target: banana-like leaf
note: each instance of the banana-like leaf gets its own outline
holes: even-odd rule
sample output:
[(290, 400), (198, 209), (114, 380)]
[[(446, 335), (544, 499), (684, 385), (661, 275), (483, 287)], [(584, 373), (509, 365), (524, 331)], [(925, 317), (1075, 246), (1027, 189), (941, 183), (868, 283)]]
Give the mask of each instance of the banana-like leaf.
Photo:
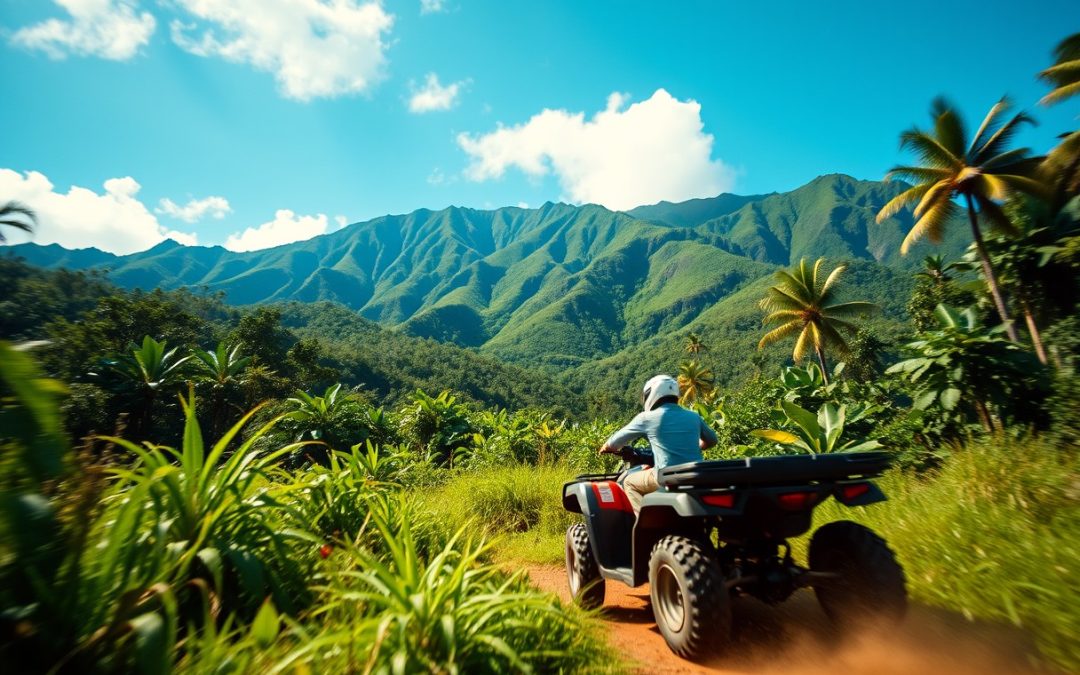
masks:
[(794, 444), (799, 441), (799, 437), (786, 431), (770, 429), (762, 429), (760, 430), (754, 430), (749, 433), (753, 436), (763, 438), (784, 444)]

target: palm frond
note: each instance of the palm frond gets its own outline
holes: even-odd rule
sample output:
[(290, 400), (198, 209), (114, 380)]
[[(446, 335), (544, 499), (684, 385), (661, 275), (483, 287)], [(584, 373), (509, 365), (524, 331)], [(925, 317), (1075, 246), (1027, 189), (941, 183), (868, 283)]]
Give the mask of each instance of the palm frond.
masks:
[(980, 166), (981, 170), (988, 172), (995, 169), (1012, 166), (1019, 164), (1022, 166), (1030, 161), (1030, 148), (1017, 148), (1002, 153), (983, 162)]
[(951, 199), (954, 188), (952, 181), (940, 181), (931, 187), (916, 206), (913, 213), (916, 218), (921, 218), (929, 208), (931, 208), (941, 201)]
[(847, 268), (845, 264), (841, 264), (836, 267), (829, 275), (826, 279), (822, 287), (819, 298), (819, 302), (823, 303), (827, 302), (832, 293), (834, 286)]
[[(847, 356), (850, 352), (850, 347), (844, 337), (828, 322), (823, 322), (815, 328), (819, 329), (820, 340), (824, 345), (827, 345), (839, 353), (840, 356)], [(847, 329), (852, 331), (855, 327), (848, 324)]]
[(767, 296), (758, 304), (762, 309), (768, 312), (784, 310), (800, 310), (806, 307), (808, 303), (807, 301), (787, 293), (783, 288), (774, 286), (767, 289)]
[(864, 301), (852, 301), (839, 304), (824, 306), (821, 312), (828, 317), (861, 317), (876, 312), (879, 308), (876, 304)]
[(885, 204), (876, 216), (876, 222), (880, 223), (893, 216), (901, 210), (922, 197), (935, 183), (925, 183), (911, 188), (901, 193)]
[(1039, 102), (1044, 105), (1050, 105), (1055, 104), (1077, 95), (1080, 95), (1080, 81), (1058, 87), (1043, 97)]
[(812, 288), (808, 287), (802, 272), (797, 272), (799, 278), (784, 270), (779, 270), (774, 274), (774, 278), (781, 281), (781, 286), (786, 294), (790, 297), (796, 298), (804, 303), (812, 302)]
[(786, 309), (771, 312), (762, 319), (762, 324), (766, 325), (774, 323), (782, 319), (797, 319), (801, 317), (802, 311)]
[(925, 236), (929, 238), (932, 242), (939, 243), (942, 238), (945, 225), (956, 212), (956, 205), (949, 196), (943, 193), (943, 197), (937, 200), (936, 204), (928, 209), (909, 231), (901, 245), (901, 254), (906, 255), (912, 245)]
[(1012, 107), (1012, 103), (1009, 98), (1003, 96), (990, 110), (980, 125), (976, 133), (973, 137), (965, 156), (972, 157), (978, 148), (985, 143), (987, 135), (991, 133), (998, 117)]
[(958, 169), (963, 166), (960, 158), (951, 154), (939, 141), (926, 133), (916, 128), (902, 133), (900, 145), (901, 149), (908, 149), (913, 151), (919, 156), (932, 168), (947, 168)]
[(987, 140), (983, 145), (977, 148), (973, 154), (969, 155), (969, 163), (973, 166), (980, 166), (985, 162), (1000, 154), (1011, 141), (1023, 123), (1037, 124), (1034, 118), (1022, 112), (1012, 117), (998, 128)]
[[(815, 290), (819, 288), (818, 284), (819, 272), (825, 258), (817, 258), (813, 266), (812, 274), (807, 285), (811, 289)], [(818, 293), (823, 292), (823, 289)]]
[(812, 346), (813, 340), (814, 324), (808, 322), (804, 327), (795, 343), (793, 351), (793, 359), (797, 362), (801, 361), (805, 356), (808, 349)]
[(1017, 233), (1017, 229), (1002, 208), (992, 200), (983, 195), (977, 194), (973, 195), (979, 210), (979, 215), (988, 222), (992, 230), (997, 233), (1009, 236), (1015, 236)]
[(994, 174), (994, 178), (1007, 186), (1009, 192), (1018, 192), (1038, 197), (1045, 198), (1049, 197), (1049, 191), (1046, 185), (1042, 181), (1022, 175), (1004, 174)]
[(802, 326), (801, 322), (797, 321), (791, 321), (766, 333), (760, 340), (758, 344), (758, 350), (762, 349), (769, 345), (779, 341), (789, 336), (796, 331), (798, 331)]
[(887, 173), (885, 177), (886, 182), (894, 179), (898, 179), (916, 183), (935, 182), (951, 175), (952, 170), (944, 168), (905, 166), (897, 166), (890, 169)]
[(934, 117), (935, 136), (942, 147), (955, 157), (962, 157), (965, 153), (965, 146), (966, 134), (962, 119), (945, 99), (939, 97), (932, 103), (932, 113)]

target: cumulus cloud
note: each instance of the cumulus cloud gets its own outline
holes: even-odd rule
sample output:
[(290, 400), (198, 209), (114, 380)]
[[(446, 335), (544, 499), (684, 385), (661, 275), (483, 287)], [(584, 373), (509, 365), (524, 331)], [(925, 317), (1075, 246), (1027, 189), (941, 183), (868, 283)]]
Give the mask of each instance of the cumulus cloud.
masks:
[(328, 228), (328, 218), (324, 213), (313, 216), (299, 216), (289, 209), (281, 209), (276, 211), (274, 220), (255, 227), (245, 229), (242, 233), (230, 235), (223, 247), (233, 251), (252, 251), (304, 240), (326, 233)]
[(180, 206), (168, 198), (161, 199), (155, 211), (156, 213), (170, 216), (188, 223), (198, 222), (208, 215), (215, 219), (221, 219), (231, 211), (230, 203), (222, 196), (210, 196), (205, 198), (189, 200), (187, 204)]
[(53, 18), (15, 31), (11, 39), (14, 44), (28, 48), (42, 51), (52, 58), (63, 59), (69, 55), (94, 56), (112, 60), (126, 60), (132, 58), (148, 42), (156, 27), (156, 21), (149, 12), (137, 12), (137, 0), (53, 0), (71, 16), (68, 20)]
[(713, 136), (704, 132), (699, 103), (693, 100), (679, 101), (661, 88), (648, 99), (625, 108), (628, 96), (616, 92), (610, 95), (605, 109), (587, 120), (584, 113), (546, 109), (521, 125), (500, 128), (483, 135), (459, 134), (456, 141), (472, 160), (464, 173), (475, 182), (502, 177), (512, 166), (535, 178), (554, 173), (569, 200), (579, 203), (597, 203), (616, 210), (664, 200), (676, 201), (714, 195), (732, 188), (734, 171), (718, 159), (712, 159)]
[(435, 73), (427, 73), (423, 87), (417, 87), (411, 84), (412, 94), (409, 100), (409, 111), (416, 113), (422, 113), (443, 110), (448, 110), (454, 106), (463, 87), (468, 81), (458, 81), (445, 86), (441, 85)]
[[(102, 194), (81, 186), (73, 186), (65, 193), (56, 191), (51, 181), (43, 174), (33, 171), (24, 174), (8, 169), (0, 169), (0, 196), (21, 202), (35, 211), (39, 221), (31, 240), (41, 244), (57, 243), (68, 248), (94, 247), (118, 254), (124, 254), (147, 249), (169, 237), (188, 246), (197, 244), (196, 234), (173, 231), (166, 229), (136, 196), (142, 187), (131, 177), (112, 178), (104, 182)], [(11, 243), (26, 241), (28, 237), (13, 232), (8, 238)]]
[(385, 11), (378, 0), (363, 2), (355, 0), (176, 0), (176, 4), (198, 20), (194, 24), (175, 19), (171, 24), (172, 38), (178, 46), (198, 56), (223, 58), (230, 61), (248, 64), (273, 74), (286, 97), (302, 101), (365, 91), (382, 78), (387, 44), (383, 36), (392, 28), (393, 16)]
[(444, 12), (447, 9), (445, 0), (421, 0), (420, 3), (421, 7), (420, 11), (421, 15)]

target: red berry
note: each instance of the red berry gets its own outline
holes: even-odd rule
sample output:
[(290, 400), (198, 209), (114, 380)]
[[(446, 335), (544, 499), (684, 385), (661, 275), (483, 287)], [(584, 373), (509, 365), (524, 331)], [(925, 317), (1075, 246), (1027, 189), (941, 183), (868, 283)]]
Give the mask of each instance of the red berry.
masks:
[(325, 544), (320, 547), (319, 551), (322, 558), (328, 558), (332, 551), (332, 547), (328, 544)]

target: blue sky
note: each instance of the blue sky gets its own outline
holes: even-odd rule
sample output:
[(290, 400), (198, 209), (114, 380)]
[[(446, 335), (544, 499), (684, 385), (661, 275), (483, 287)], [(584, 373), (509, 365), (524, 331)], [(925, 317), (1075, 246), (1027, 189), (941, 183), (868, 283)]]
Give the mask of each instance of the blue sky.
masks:
[(0, 0), (0, 72), (9, 94), (0, 110), (0, 200), (20, 197), (43, 215), (38, 240), (128, 252), (166, 237), (244, 248), (273, 244), (388, 213), (457, 205), (485, 208), (552, 201), (596, 201), (614, 208), (728, 192), (757, 193), (792, 189), (823, 173), (841, 172), (875, 180), (899, 160), (897, 133), (913, 124), (925, 124), (930, 100), (941, 93), (955, 100), (973, 123), (1006, 92), (1042, 122), (1019, 140), (1043, 152), (1059, 132), (1076, 127), (1076, 103), (1045, 109), (1036, 105), (1045, 90), (1035, 79), (1057, 41), (1080, 28), (1080, 3), (1071, 2), (633, 2), (426, 0), (60, 0)]

